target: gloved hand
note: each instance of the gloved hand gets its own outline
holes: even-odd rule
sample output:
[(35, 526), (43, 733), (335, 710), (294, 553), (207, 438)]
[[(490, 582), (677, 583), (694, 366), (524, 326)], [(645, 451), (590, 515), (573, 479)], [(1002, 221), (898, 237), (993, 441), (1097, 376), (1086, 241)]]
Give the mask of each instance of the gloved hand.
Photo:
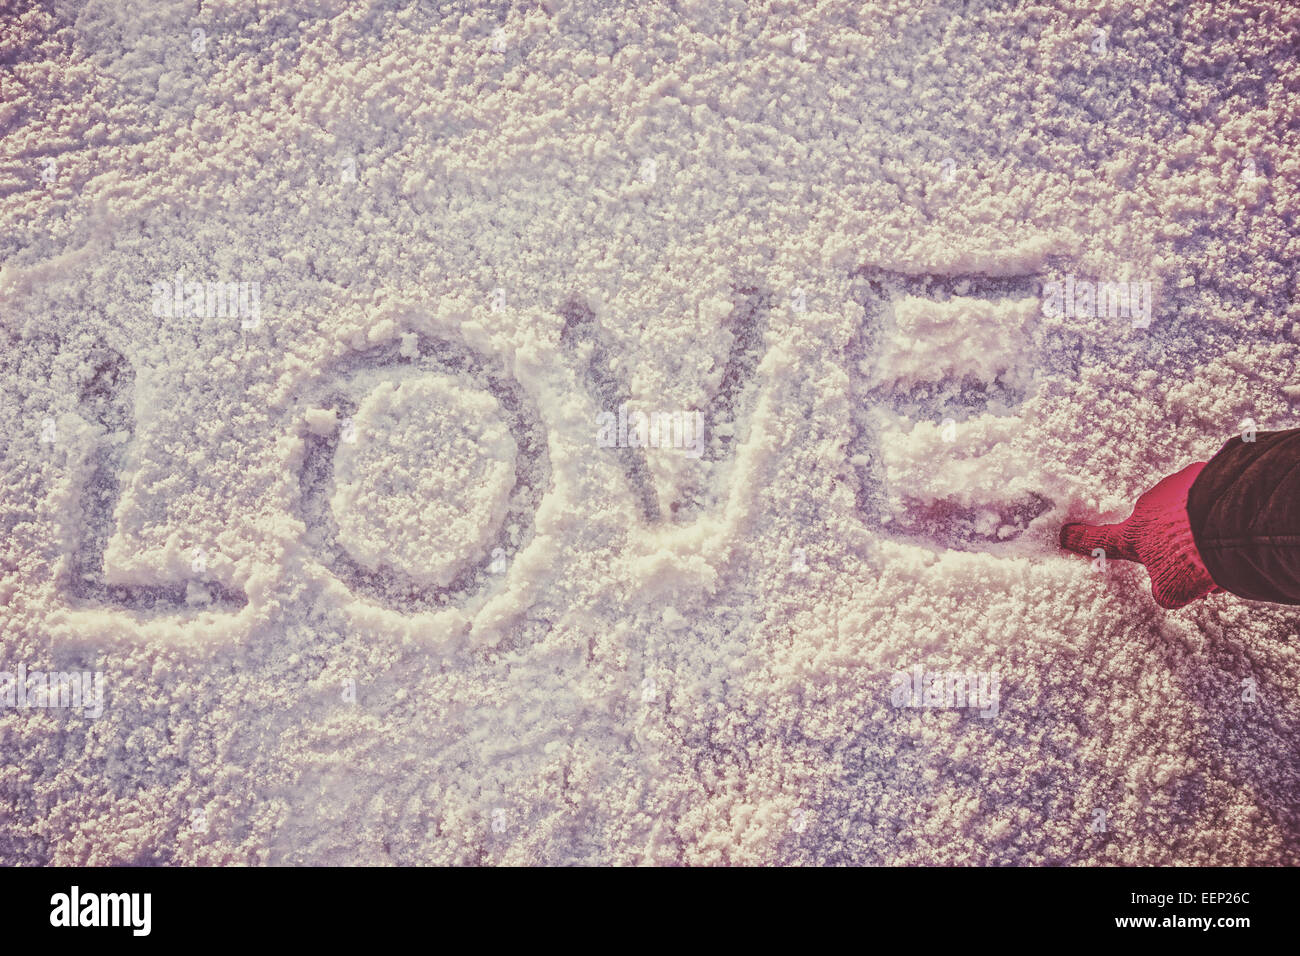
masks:
[(1144, 565), (1149, 573), (1153, 596), (1159, 605), (1168, 609), (1180, 608), (1211, 593), (1223, 590), (1211, 578), (1197, 551), (1191, 531), (1186, 507), (1188, 490), (1206, 462), (1197, 462), (1162, 480), (1138, 498), (1131, 515), (1122, 523), (1102, 525), (1072, 523), (1062, 526), (1059, 539), (1062, 548), (1090, 558), (1094, 549), (1102, 548), (1107, 558), (1135, 561)]

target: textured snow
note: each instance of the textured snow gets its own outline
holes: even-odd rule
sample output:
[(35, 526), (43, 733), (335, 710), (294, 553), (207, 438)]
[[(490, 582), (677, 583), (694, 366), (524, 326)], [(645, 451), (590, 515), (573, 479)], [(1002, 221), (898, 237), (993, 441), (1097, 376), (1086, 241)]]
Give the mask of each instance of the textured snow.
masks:
[(874, 360), (876, 384), (895, 387), (916, 382), (934, 382), (971, 376), (986, 384), (996, 381), (999, 375), (1010, 370), (1022, 371), (1021, 355), (1030, 344), (1024, 328), (1039, 314), (1039, 303), (1031, 298), (1012, 303), (998, 303), (960, 297), (941, 302), (910, 296), (893, 303), (894, 323)]
[(499, 404), (489, 393), (464, 391), (455, 381), (444, 377), (402, 383), (382, 382), (362, 403), (355, 419), (352, 440), (338, 443), (334, 463), (334, 492), (330, 503), (345, 546), (360, 564), (372, 571), (384, 566), (400, 568), (418, 582), (446, 586), (475, 557), (491, 544), (491, 533), (505, 517), (514, 480), (515, 444), (500, 416)]
[[(0, 706), (0, 863), (1227, 864), (1300, 862), (1300, 679), (1295, 610), (1219, 595), (1174, 613), (1153, 604), (1142, 568), (1061, 555), (1054, 538), (1062, 520), (1122, 519), (1136, 494), (1248, 427), (1292, 428), (1300, 308), (1295, 303), (1300, 8), (1288, 2), (1124, 3), (702, 2), (617, 5), (555, 0), (534, 4), (88, 0), (7, 8), (0, 19), (0, 430), (0, 668), (104, 672), (104, 716)], [(1068, 274), (1094, 281), (1152, 280), (1153, 321), (1042, 312), (1037, 289)], [(646, 411), (703, 413), (706, 450), (597, 446), (597, 417), (624, 404)], [(890, 682), (914, 670), (999, 675), (997, 712), (895, 705)], [(190, 282), (257, 282), (260, 318), (153, 310), (152, 288), (180, 273)]]

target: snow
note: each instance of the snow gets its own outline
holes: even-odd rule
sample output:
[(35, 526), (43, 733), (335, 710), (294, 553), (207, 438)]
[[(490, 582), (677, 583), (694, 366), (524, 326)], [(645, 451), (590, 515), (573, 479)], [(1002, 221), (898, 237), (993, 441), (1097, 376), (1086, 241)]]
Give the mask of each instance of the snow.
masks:
[(403, 383), (383, 382), (363, 400), (356, 416), (354, 438), (338, 443), (334, 460), (334, 492), (330, 502), (345, 549), (371, 572), (386, 565), (403, 571), (419, 584), (447, 586), (464, 567), (491, 545), (492, 534), (505, 518), (515, 477), (514, 464), (517, 447), (500, 416), (500, 404), (489, 393), (464, 391), (454, 379), (444, 376)]
[[(0, 706), (0, 863), (1297, 864), (1298, 616), (1223, 594), (1173, 613), (1153, 605), (1142, 568), (1061, 555), (1054, 538), (1062, 521), (1122, 519), (1138, 493), (1246, 428), (1295, 427), (1297, 133), (1289, 111), (1300, 11), (1288, 3), (1069, 5), (733, 2), (639, 5), (635, 14), (576, 1), (527, 5), (206, 2), (93, 0), (32, 8), (0, 25), (0, 45), (16, 79), (0, 100), (0, 380), (6, 412), (0, 458), (0, 670), (102, 671), (104, 714)], [(599, 447), (599, 416), (622, 406), (704, 418), (705, 448)], [(1042, 309), (1042, 285), (1065, 280), (1152, 282), (1152, 321)], [(916, 673), (997, 679), (997, 711), (895, 704), (890, 684)], [(154, 285), (255, 282), (257, 313), (154, 308)]]

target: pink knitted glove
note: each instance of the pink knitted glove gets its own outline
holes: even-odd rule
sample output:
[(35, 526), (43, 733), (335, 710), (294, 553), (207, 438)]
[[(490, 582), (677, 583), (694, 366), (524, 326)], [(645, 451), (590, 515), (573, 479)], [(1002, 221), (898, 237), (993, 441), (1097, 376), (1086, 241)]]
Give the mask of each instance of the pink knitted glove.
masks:
[(1153, 596), (1159, 605), (1168, 609), (1180, 608), (1211, 593), (1223, 590), (1211, 578), (1197, 551), (1190, 527), (1187, 511), (1188, 490), (1206, 462), (1197, 462), (1162, 480), (1138, 498), (1131, 515), (1121, 523), (1102, 525), (1072, 523), (1062, 526), (1059, 539), (1062, 548), (1091, 558), (1093, 549), (1102, 548), (1107, 558), (1135, 561), (1144, 565), (1149, 573)]

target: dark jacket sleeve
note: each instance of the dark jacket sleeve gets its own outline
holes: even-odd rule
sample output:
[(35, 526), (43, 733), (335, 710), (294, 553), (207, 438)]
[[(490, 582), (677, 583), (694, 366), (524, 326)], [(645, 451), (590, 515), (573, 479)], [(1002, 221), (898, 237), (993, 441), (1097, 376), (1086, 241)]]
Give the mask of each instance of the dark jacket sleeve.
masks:
[(1282, 431), (1256, 433), (1253, 441), (1244, 441), (1240, 435), (1229, 440), (1204, 467), (1189, 491), (1187, 508), (1190, 526), (1199, 553), (1212, 579), (1224, 589), (1245, 598), (1285, 604), (1300, 604), (1300, 428)]

